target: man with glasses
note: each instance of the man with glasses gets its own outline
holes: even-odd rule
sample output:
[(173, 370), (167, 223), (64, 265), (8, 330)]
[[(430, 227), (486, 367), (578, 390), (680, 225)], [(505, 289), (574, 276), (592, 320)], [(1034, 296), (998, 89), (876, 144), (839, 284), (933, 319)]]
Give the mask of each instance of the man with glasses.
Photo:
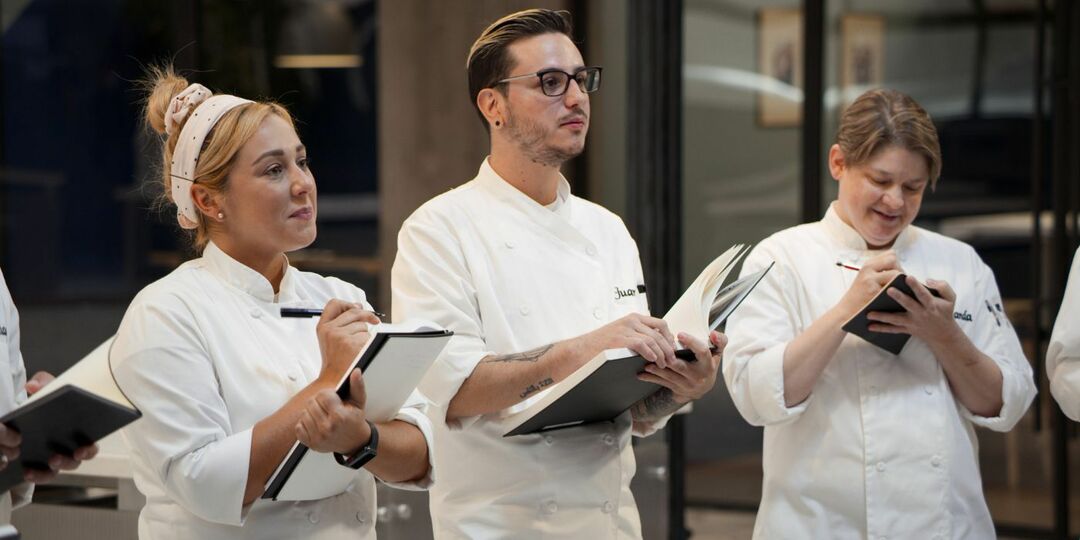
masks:
[[(568, 13), (530, 9), (504, 17), (487, 28), (472, 47), (467, 64), (470, 94), (490, 137), (490, 154), (473, 180), (424, 204), (402, 226), (392, 278), (394, 320), (415, 317), (432, 320), (456, 332), (455, 338), (425, 378), (420, 389), (434, 401), (436, 481), (431, 490), (431, 508), (436, 538), (640, 538), (640, 520), (629, 486), (636, 467), (629, 437), (655, 432), (679, 408), (712, 388), (726, 338), (714, 333), (710, 338), (719, 351), (711, 356), (707, 342), (690, 336), (672, 336), (664, 321), (649, 316), (638, 250), (620, 218), (599, 206), (572, 195), (559, 167), (583, 151), (590, 116), (589, 93), (599, 89), (601, 69), (585, 65), (572, 39)], [(605, 350), (629, 348), (652, 362), (640, 377), (664, 387), (613, 421), (505, 438), (499, 418), (531, 405), (544, 391)], [(674, 357), (674, 338), (696, 353), (696, 361), (686, 362)]]

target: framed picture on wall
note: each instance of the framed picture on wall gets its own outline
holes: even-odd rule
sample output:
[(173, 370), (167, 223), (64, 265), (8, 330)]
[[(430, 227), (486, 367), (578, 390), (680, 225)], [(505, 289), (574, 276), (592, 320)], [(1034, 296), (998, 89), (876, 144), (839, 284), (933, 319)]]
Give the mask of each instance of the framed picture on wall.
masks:
[(757, 92), (757, 123), (763, 127), (793, 127), (801, 124), (803, 72), (803, 30), (801, 9), (795, 8), (765, 8), (758, 11), (758, 47), (757, 56), (758, 72), (761, 77)]
[(868, 14), (844, 14), (841, 19), (841, 88), (844, 106), (851, 103), (859, 95), (869, 89), (881, 86), (884, 81), (884, 40), (885, 22), (883, 16)]

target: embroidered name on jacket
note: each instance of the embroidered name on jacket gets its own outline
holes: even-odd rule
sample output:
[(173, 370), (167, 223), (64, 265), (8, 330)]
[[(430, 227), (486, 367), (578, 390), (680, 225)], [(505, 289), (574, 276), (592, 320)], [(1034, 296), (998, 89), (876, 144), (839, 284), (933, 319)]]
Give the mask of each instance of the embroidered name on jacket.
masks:
[(7, 336), (8, 334), (8, 332), (6, 326), (0, 326), (0, 336)]
[(954, 312), (953, 317), (957, 320), (961, 320), (967, 322), (972, 322), (972, 316), (966, 309), (962, 312)]
[(617, 285), (615, 288), (615, 299), (618, 300), (626, 297), (637, 296), (637, 290), (633, 288), (620, 289)]

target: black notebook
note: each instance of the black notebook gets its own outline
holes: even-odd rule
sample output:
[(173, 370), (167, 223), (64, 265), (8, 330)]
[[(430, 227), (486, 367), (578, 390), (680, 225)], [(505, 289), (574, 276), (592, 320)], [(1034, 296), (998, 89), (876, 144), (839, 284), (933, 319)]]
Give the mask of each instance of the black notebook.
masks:
[[(540, 432), (605, 421), (612, 421), (639, 401), (659, 390), (660, 385), (639, 380), (636, 376), (642, 372), (649, 361), (638, 355), (608, 360), (586, 378), (544, 409), (541, 413), (534, 416), (503, 436), (511, 436)], [(677, 357), (687, 361), (695, 361), (693, 353), (688, 348), (676, 351)]]
[[(383, 324), (372, 327), (373, 335), (338, 384), (338, 395), (345, 399), (349, 392), (348, 376), (356, 367), (363, 373), (366, 396), (365, 416), (372, 422), (381, 422), (393, 419), (428, 369), (449, 342), (453, 332), (439, 328), (432, 323), (417, 321), (397, 325)], [(300, 442), (296, 442), (267, 483), (261, 498), (277, 500), (316, 500), (342, 493), (354, 479), (353, 471), (337, 463), (332, 454), (311, 451)]]
[[(893, 354), (899, 354), (910, 338), (910, 334), (897, 334), (883, 333), (870, 331), (868, 327), (872, 322), (867, 318), (871, 311), (898, 313), (907, 312), (898, 302), (887, 294), (888, 288), (895, 288), (914, 299), (914, 293), (907, 283), (905, 274), (899, 274), (879, 291), (859, 312), (843, 324), (842, 329), (859, 337)], [(940, 297), (939, 292), (932, 288), (927, 287), (933, 296)]]
[(126, 398), (115, 383), (109, 366), (108, 355), (112, 342), (110, 338), (19, 407), (0, 418), (1, 423), (18, 431), (22, 437), (19, 457), (0, 472), (0, 494), (23, 482), (23, 473), (26, 468), (48, 470), (47, 460), (55, 453), (70, 455), (79, 447), (92, 444), (139, 418), (141, 414)]
[[(640, 400), (658, 391), (662, 386), (637, 379), (649, 361), (624, 349), (608, 351), (591, 360), (568, 377), (537, 397), (527, 406), (503, 417), (500, 421), (505, 437), (571, 427), (604, 421), (612, 421)], [(721, 326), (771, 269), (772, 263), (761, 270), (745, 276), (722, 288), (723, 282), (749, 248), (740, 245), (731, 248), (708, 266), (664, 317), (673, 335), (683, 332), (707, 341), (709, 331)], [(676, 351), (676, 356), (685, 360), (694, 360), (693, 353), (687, 349)]]

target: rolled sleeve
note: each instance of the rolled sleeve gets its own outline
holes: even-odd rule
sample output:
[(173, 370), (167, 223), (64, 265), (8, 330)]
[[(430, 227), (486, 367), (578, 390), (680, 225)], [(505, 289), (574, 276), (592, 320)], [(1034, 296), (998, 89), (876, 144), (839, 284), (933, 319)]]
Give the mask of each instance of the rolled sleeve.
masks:
[(632, 425), (632, 435), (639, 437), (646, 437), (651, 435), (664, 428), (674, 414), (682, 414), (684, 411), (689, 412), (692, 407), (693, 402), (689, 402), (676, 412), (648, 422), (634, 421)]
[(246, 513), (243, 502), (248, 476), (252, 437), (251, 429), (234, 432), (210, 359), (188, 317), (176, 316), (175, 306), (148, 306), (136, 299), (122, 323), (112, 350), (112, 365), (117, 384), (144, 416), (123, 430), (138, 468), (152, 472), (167, 495), (183, 508), (202, 519), (216, 523), (239, 526), (243, 524)]
[(32, 501), (35, 485), (32, 483), (26, 482), (18, 485), (12, 488), (11, 491), (12, 508), (15, 509), (28, 505)]
[(1066, 416), (1075, 421), (1080, 421), (1080, 357), (1059, 358), (1056, 368), (1047, 372), (1050, 379), (1050, 389), (1054, 398)]
[(976, 415), (960, 404), (963, 415), (974, 424), (996, 431), (1009, 431), (1022, 418), (1036, 395), (1032, 368), (1024, 354), (1016, 332), (1006, 317), (993, 273), (984, 263), (981, 267), (976, 289), (982, 297), (977, 300), (985, 305), (985, 309), (979, 309), (975, 318), (971, 339), (975, 346), (994, 361), (1002, 374), (1002, 406), (998, 415), (991, 417)]
[(1046, 357), (1046, 367), (1052, 395), (1066, 415), (1074, 421), (1080, 421), (1080, 250), (1074, 257), (1061, 307), (1056, 319)]
[(427, 409), (429, 405), (427, 398), (418, 392), (414, 391), (404, 406), (393, 419), (408, 423), (417, 427), (423, 436), (427, 445), (428, 465), (428, 472), (426, 476), (418, 480), (406, 482), (384, 482), (388, 485), (396, 488), (408, 490), (427, 490), (435, 483), (435, 449), (432, 425), (428, 415)]
[[(495, 353), (488, 350), (484, 340), (476, 293), (461, 247), (453, 237), (447, 233), (450, 225), (439, 226), (421, 209), (406, 221), (399, 233), (397, 254), (392, 270), (392, 294), (393, 320), (421, 318), (432, 321), (456, 333), (444, 351), (429, 370), (420, 384), (420, 391), (431, 400), (437, 409), (445, 412), (453, 398), (481, 360)], [(446, 423), (451, 428), (461, 429), (476, 421), (478, 416)]]
[[(747, 422), (756, 426), (784, 423), (795, 419), (805, 411), (813, 395), (795, 407), (787, 407), (784, 392), (783, 359), (787, 345), (796, 335), (795, 304), (787, 294), (795, 280), (779, 259), (773, 268), (745, 301), (730, 317), (726, 332), (729, 339), (722, 368), (725, 384), (736, 407)], [(761, 270), (775, 259), (764, 241), (747, 258), (741, 272), (742, 276)]]

